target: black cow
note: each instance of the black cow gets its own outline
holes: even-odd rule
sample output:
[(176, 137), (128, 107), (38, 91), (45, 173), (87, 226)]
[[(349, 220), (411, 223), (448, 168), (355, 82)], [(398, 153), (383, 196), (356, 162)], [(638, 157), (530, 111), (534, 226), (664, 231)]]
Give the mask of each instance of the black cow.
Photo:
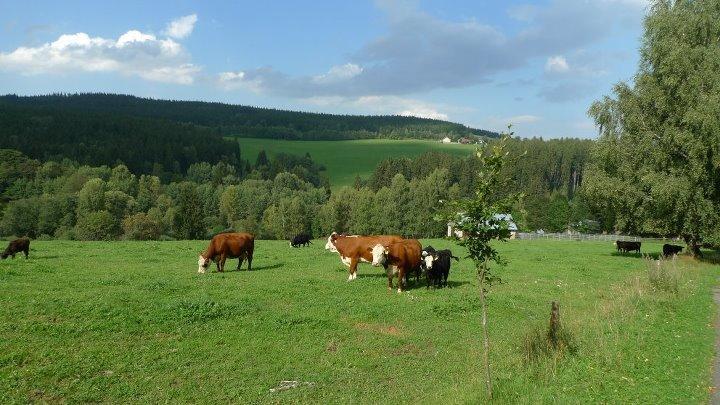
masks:
[(14, 259), (16, 254), (20, 252), (24, 253), (26, 260), (28, 257), (30, 242), (30, 238), (24, 237), (11, 241), (5, 250), (0, 256), (3, 260), (10, 256)]
[(309, 246), (311, 242), (311, 238), (310, 235), (306, 234), (299, 234), (295, 236), (294, 236), (290, 242), (290, 245), (293, 247), (305, 246)]
[(625, 253), (633, 251), (637, 251), (640, 254), (641, 242), (627, 241), (621, 241), (619, 240), (615, 242), (615, 243), (617, 251), (623, 252)]
[(429, 288), (431, 284), (436, 287), (447, 286), (447, 281), (451, 265), (451, 258), (459, 262), (459, 258), (454, 256), (451, 251), (447, 249), (438, 251), (429, 246), (430, 249), (426, 248), (423, 252), (423, 267), (425, 268), (427, 283), (427, 288)]
[(668, 256), (672, 256), (680, 253), (683, 249), (683, 247), (681, 246), (669, 244), (664, 244), (663, 247), (663, 256), (667, 257)]

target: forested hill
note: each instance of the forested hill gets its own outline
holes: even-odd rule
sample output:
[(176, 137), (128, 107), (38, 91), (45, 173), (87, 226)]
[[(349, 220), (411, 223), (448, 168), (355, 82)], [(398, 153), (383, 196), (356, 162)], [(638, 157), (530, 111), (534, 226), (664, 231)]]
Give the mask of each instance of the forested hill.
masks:
[(460, 124), (439, 120), (402, 116), (375, 116), (341, 115), (290, 111), (210, 102), (158, 100), (125, 95), (92, 93), (88, 94), (61, 94), (27, 97), (12, 95), (0, 96), (0, 107), (7, 105), (69, 109), (87, 112), (101, 112), (148, 118), (158, 118), (210, 128), (225, 136), (302, 140), (338, 140), (380, 138), (401, 138), (440, 139), (446, 136), (455, 139), (467, 136), (497, 137), (498, 133), (468, 127)]
[(242, 162), (237, 142), (223, 138), (216, 130), (157, 118), (134, 117), (120, 114), (94, 111), (77, 111), (50, 107), (7, 105), (0, 104), (0, 149), (13, 149), (18, 150), (33, 158), (41, 160), (60, 160), (67, 158), (88, 165), (113, 165), (122, 161), (134, 174), (153, 174), (163, 177), (184, 174), (193, 163), (208, 162), (213, 164), (221, 161), (239, 167)]

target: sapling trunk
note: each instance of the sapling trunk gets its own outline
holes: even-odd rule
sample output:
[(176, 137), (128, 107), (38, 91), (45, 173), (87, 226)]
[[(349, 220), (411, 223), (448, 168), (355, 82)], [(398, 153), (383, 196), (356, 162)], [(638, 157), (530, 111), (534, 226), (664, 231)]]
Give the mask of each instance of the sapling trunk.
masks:
[(492, 389), (491, 372), (489, 360), (489, 341), (487, 321), (487, 313), (485, 291), (485, 287), (484, 289), (488, 259), (486, 257), (484, 263), (480, 265), (480, 271), (478, 272), (480, 280), (480, 296), (482, 316), (482, 321), (484, 352), (483, 358), (484, 362), (485, 376), (486, 388), (488, 393), (488, 397), (492, 399)]

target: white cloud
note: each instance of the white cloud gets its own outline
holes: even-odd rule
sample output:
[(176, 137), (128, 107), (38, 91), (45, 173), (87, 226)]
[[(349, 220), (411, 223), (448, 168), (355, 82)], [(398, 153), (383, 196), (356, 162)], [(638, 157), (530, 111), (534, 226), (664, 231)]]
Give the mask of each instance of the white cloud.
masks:
[(372, 95), (368, 96), (353, 97), (333, 96), (320, 96), (301, 99), (310, 104), (321, 106), (325, 109), (333, 109), (338, 112), (349, 112), (367, 114), (394, 115), (415, 116), (415, 117), (445, 120), (449, 119), (448, 113), (442, 111), (459, 111), (466, 112), (467, 109), (444, 105), (438, 105), (425, 102), (420, 100), (404, 97), (380, 95)]
[(180, 44), (169, 38), (161, 39), (154, 35), (134, 30), (130, 30), (119, 36), (116, 40), (90, 36), (86, 33), (64, 34), (54, 41), (35, 47), (21, 47), (9, 52), (0, 52), (0, 69), (19, 72), (25, 75), (82, 72), (114, 72), (129, 76), (135, 76), (152, 81), (181, 84), (191, 84), (201, 69), (189, 62), (189, 56)]
[(503, 121), (514, 125), (519, 124), (530, 123), (534, 123), (540, 121), (542, 118), (538, 116), (532, 115), (516, 115), (518, 116), (509, 117), (504, 119)]
[(559, 55), (557, 56), (553, 56), (548, 58), (545, 66), (545, 71), (549, 73), (564, 73), (570, 70), (570, 68), (565, 57)]
[(336, 82), (350, 79), (362, 73), (363, 68), (356, 64), (352, 63), (348, 63), (343, 65), (331, 67), (327, 73), (313, 77), (313, 81), (317, 83), (332, 83)]
[(198, 19), (196, 14), (192, 14), (190, 15), (184, 16), (174, 20), (167, 24), (164, 34), (168, 36), (173, 38), (180, 39), (184, 38), (188, 36), (193, 32), (194, 26)]
[(412, 116), (416, 117), (433, 119), (442, 120), (448, 120), (448, 115), (440, 112), (431, 108), (418, 107), (414, 109), (401, 111), (397, 115), (408, 116)]

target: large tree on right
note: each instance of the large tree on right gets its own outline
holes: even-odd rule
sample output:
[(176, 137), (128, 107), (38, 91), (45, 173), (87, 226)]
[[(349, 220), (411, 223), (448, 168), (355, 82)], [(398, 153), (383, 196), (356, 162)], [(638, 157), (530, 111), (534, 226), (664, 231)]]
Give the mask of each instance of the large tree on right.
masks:
[(615, 86), (614, 95), (593, 103), (588, 112), (601, 131), (583, 187), (590, 200), (606, 217), (609, 212), (614, 217), (616, 229), (627, 233), (648, 233), (683, 237), (693, 255), (699, 255), (702, 241), (718, 240), (720, 210), (720, 0), (660, 0), (652, 4), (645, 19), (639, 67), (632, 84), (622, 83)]

